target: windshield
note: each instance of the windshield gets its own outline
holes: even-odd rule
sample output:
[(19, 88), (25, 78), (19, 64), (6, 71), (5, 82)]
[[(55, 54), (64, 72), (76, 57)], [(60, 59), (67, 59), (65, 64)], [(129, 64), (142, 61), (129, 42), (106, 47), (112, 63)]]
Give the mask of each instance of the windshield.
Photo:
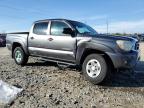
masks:
[(70, 22), (77, 31), (79, 34), (86, 35), (94, 35), (98, 34), (94, 29), (87, 25), (79, 22), (74, 21), (70, 21)]

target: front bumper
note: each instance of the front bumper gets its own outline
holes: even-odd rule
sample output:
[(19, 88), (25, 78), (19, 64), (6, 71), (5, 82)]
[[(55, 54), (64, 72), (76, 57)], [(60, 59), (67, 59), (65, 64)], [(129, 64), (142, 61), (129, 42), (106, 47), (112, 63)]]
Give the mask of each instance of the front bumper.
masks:
[(129, 53), (120, 54), (122, 53), (107, 53), (111, 59), (115, 68), (134, 68), (140, 58), (139, 53), (139, 51), (133, 51)]

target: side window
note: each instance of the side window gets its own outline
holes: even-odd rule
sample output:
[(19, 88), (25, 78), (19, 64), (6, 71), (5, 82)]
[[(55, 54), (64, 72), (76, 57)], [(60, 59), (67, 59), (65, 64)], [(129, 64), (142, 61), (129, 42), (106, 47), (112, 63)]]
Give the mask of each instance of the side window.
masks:
[(33, 29), (33, 33), (39, 35), (46, 35), (47, 33), (48, 26), (48, 22), (40, 22), (42, 23), (37, 23), (35, 24)]
[(51, 24), (51, 30), (50, 31), (51, 35), (60, 36), (64, 36), (67, 35), (63, 33), (64, 28), (69, 28), (69, 26), (63, 22), (55, 21), (54, 20)]

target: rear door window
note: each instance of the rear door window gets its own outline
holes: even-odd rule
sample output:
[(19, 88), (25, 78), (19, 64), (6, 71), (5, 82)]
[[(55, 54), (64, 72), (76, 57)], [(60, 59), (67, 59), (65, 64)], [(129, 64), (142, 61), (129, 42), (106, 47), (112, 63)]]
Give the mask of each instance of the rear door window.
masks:
[(39, 35), (47, 35), (48, 26), (48, 22), (40, 22), (42, 23), (37, 23), (35, 24), (33, 29), (33, 33)]

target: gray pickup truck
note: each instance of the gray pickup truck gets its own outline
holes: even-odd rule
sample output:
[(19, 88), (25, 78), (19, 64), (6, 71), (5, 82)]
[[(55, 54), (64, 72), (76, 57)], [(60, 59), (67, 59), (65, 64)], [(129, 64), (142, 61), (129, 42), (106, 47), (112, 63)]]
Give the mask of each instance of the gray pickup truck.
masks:
[(94, 29), (87, 25), (80, 22), (70, 20), (62, 19), (49, 19), (47, 20), (42, 20), (34, 22), (30, 31), (31, 32), (11, 33), (7, 34), (7, 47), (12, 53), (12, 57), (18, 65), (26, 65), (26, 64), (28, 60), (29, 56), (40, 57), (47, 60), (55, 62), (59, 63), (57, 64), (74, 65), (79, 66), (82, 70), (83, 73), (88, 80), (95, 84), (98, 84), (105, 80), (109, 74), (111, 68), (133, 68), (136, 64), (139, 57), (139, 44), (137, 40), (133, 38), (113, 36), (103, 35), (97, 33)]

